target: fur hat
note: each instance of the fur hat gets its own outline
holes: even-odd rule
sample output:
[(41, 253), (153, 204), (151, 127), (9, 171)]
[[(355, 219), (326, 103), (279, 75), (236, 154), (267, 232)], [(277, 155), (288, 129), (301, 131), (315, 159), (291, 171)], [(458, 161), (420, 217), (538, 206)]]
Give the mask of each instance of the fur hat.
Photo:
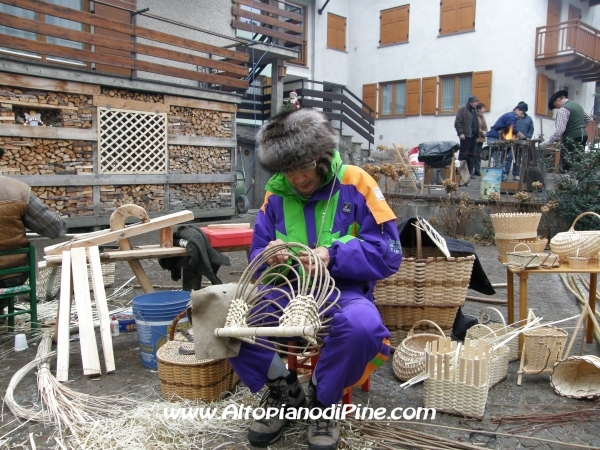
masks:
[(331, 124), (324, 114), (316, 110), (308, 108), (304, 108), (292, 111), (280, 113), (272, 118), (259, 129), (256, 138), (258, 145), (258, 158), (261, 165), (266, 169), (272, 172), (276, 172), (290, 168), (294, 168), (313, 161), (317, 161), (317, 167), (320, 172), (325, 173), (329, 171), (334, 153), (338, 140), (337, 136)]
[(565, 96), (563, 97), (568, 97), (568, 91), (564, 90), (559, 90), (552, 95), (548, 101), (548, 109), (551, 110), (555, 109), (554, 102), (560, 97)]

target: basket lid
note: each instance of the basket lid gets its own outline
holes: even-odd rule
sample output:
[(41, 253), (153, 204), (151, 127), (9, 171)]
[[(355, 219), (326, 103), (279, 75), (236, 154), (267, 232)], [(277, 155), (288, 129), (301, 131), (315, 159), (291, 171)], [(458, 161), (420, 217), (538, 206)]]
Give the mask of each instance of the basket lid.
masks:
[[(169, 341), (159, 348), (156, 354), (157, 360), (166, 363), (190, 366), (197, 366), (207, 364), (217, 360), (211, 359), (198, 360), (195, 355), (193, 342), (189, 342), (178, 340), (173, 341)], [(187, 351), (191, 351), (191, 354), (181, 354), (179, 350), (181, 348)]]

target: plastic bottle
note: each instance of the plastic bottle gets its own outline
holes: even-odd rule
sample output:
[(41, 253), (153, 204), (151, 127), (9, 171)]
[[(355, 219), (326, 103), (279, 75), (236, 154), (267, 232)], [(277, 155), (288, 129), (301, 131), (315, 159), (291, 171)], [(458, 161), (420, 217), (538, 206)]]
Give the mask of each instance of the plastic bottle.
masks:
[(118, 337), (120, 332), (119, 329), (119, 322), (116, 318), (116, 316), (112, 316), (112, 321), (111, 319), (110, 326), (111, 336), (116, 337), (117, 335)]

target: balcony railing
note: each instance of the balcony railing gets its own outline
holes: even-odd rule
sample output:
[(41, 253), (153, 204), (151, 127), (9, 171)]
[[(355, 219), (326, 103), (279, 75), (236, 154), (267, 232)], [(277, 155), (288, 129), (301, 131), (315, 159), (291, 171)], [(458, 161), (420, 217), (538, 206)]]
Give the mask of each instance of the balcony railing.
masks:
[[(22, 57), (46, 57), (41, 62), (70, 62), (73, 68), (101, 72), (103, 67), (119, 68), (131, 78), (138, 78), (137, 71), (160, 76), (140, 77), (154, 79), (167, 77), (175, 84), (179, 83), (189, 85), (189, 79), (198, 83), (197, 87), (245, 91), (248, 87), (246, 63), (250, 60), (248, 54), (207, 44), (194, 40), (154, 30), (42, 1), (28, 0), (0, 0), (2, 4), (35, 12), (37, 17), (51, 16), (82, 24), (83, 31), (51, 24), (44, 21), (29, 19), (5, 13), (0, 13), (0, 25), (40, 36), (52, 37), (51, 42), (71, 41), (67, 46), (47, 42), (41, 39), (29, 39), (6, 34), (0, 35), (0, 46), (7, 55)], [(93, 27), (114, 32), (115, 38), (89, 32)], [(165, 49), (165, 45), (176, 47), (182, 50)], [(111, 75), (118, 76), (114, 72), (110, 71)]]
[(569, 21), (537, 28), (536, 33), (535, 61), (537, 66), (545, 66), (549, 69), (557, 69), (569, 76), (586, 81), (594, 81), (599, 79), (600, 59), (600, 31), (578, 20)]

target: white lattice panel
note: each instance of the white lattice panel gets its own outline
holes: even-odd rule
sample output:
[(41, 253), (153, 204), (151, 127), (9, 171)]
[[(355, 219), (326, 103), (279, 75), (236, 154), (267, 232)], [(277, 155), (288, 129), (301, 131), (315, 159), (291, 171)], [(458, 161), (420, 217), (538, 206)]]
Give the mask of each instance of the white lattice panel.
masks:
[(163, 113), (158, 114), (134, 111), (104, 108), (98, 108), (99, 140), (99, 173), (129, 174), (134, 173), (154, 174), (167, 172), (168, 151), (167, 146), (167, 114)]

